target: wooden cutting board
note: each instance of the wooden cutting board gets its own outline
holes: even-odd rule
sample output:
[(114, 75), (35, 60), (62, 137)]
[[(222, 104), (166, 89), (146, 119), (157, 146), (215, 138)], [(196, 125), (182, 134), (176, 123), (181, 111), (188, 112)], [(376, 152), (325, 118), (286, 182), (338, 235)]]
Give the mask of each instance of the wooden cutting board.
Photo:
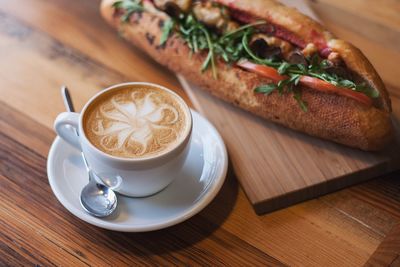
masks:
[[(216, 126), (226, 143), (233, 168), (240, 183), (257, 214), (273, 211), (305, 200), (319, 196), (400, 168), (399, 156), (400, 152), (400, 108), (394, 108), (393, 121), (396, 128), (397, 138), (387, 150), (377, 153), (365, 152), (308, 136), (266, 121), (222, 101), (212, 96), (208, 93), (190, 84), (182, 77), (178, 75), (180, 81), (196, 109), (205, 116)], [(284, 1), (310, 16), (316, 19), (316, 16), (304, 1)]]

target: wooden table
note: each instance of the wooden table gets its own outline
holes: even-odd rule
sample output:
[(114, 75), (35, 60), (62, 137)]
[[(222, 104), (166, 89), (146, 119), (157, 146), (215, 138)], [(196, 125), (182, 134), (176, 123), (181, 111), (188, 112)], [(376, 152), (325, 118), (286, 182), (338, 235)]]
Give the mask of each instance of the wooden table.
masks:
[[(62, 265), (66, 266), (89, 265), (112, 265), (116, 266), (137, 264), (174, 265), (255, 265), (360, 266), (373, 256), (368, 262), (375, 267), (377, 263), (399, 265), (399, 252), (400, 194), (400, 173), (393, 173), (354, 187), (263, 216), (257, 216), (239, 186), (232, 171), (218, 196), (205, 210), (188, 221), (167, 229), (150, 233), (132, 234), (112, 232), (97, 228), (81, 221), (65, 210), (52, 193), (47, 180), (46, 161), (48, 150), (55, 136), (51, 126), (55, 116), (64, 109), (59, 93), (60, 84), (69, 85), (78, 109), (96, 92), (108, 85), (125, 81), (150, 81), (172, 88), (185, 97), (174, 75), (153, 62), (146, 56), (122, 40), (100, 18), (98, 10), (99, 1), (37, 0), (0, 1), (0, 196), (0, 265)], [(400, 73), (400, 4), (394, 0), (373, 1), (337, 0), (317, 0), (310, 3), (327, 27), (340, 36), (353, 42), (367, 54), (385, 81), (391, 93), (395, 110), (400, 108), (400, 88), (398, 80)]]

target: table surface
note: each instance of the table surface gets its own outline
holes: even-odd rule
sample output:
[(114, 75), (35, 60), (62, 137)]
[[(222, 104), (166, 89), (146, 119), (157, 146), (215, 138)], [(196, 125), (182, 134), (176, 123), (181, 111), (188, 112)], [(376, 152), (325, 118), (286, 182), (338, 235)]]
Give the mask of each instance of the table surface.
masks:
[[(167, 229), (148, 233), (118, 233), (97, 228), (79, 220), (63, 208), (52, 193), (47, 179), (46, 161), (49, 148), (55, 136), (52, 125), (56, 115), (64, 109), (59, 93), (60, 84), (68, 84), (78, 109), (100, 88), (124, 81), (146, 81), (158, 83), (173, 89), (187, 99), (173, 74), (164, 69), (120, 38), (100, 17), (98, 10), (99, 1), (37, 0), (0, 1), (0, 195), (0, 265), (63, 265), (67, 266), (90, 265), (174, 264), (179, 265), (256, 265), (359, 266), (368, 261), (371, 265), (388, 263), (399, 264), (399, 257), (400, 189), (399, 172), (383, 176), (362, 184), (266, 215), (257, 216), (239, 186), (231, 169), (221, 191), (213, 202), (199, 214), (185, 222)], [(375, 65), (392, 95), (394, 109), (400, 109), (400, 88), (398, 84), (400, 52), (400, 3), (395, 0), (374, 1), (336, 0), (316, 0), (309, 3), (326, 26), (335, 33), (359, 46)]]

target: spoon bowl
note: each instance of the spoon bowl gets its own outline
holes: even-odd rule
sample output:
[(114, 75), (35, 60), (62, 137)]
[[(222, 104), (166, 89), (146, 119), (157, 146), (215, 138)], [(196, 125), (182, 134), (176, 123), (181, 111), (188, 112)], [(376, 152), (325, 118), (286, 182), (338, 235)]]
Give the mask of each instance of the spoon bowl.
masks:
[(117, 199), (116, 195), (113, 190), (103, 185), (98, 183), (93, 179), (81, 190), (80, 200), (81, 206), (90, 214), (96, 217), (102, 217), (109, 216), (116, 209), (117, 205)]

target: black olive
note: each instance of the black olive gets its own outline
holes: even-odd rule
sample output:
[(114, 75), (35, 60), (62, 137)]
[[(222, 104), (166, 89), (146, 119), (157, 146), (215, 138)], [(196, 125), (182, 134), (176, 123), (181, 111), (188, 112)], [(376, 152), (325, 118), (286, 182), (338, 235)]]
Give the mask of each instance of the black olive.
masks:
[(181, 11), (178, 5), (174, 3), (170, 2), (169, 2), (165, 4), (165, 12), (172, 17), (178, 18), (181, 13)]
[(288, 62), (292, 64), (301, 64), (307, 66), (308, 64), (306, 59), (303, 54), (299, 51), (294, 51), (292, 52), (291, 52), (288, 58)]
[(262, 53), (268, 46), (267, 42), (264, 40), (262, 39), (258, 39), (251, 42), (250, 47), (253, 52), (258, 56), (260, 57)]
[(265, 40), (261, 38), (253, 41), (250, 45), (251, 50), (259, 57), (265, 59), (282, 58), (282, 53), (280, 48), (279, 47), (269, 46)]

